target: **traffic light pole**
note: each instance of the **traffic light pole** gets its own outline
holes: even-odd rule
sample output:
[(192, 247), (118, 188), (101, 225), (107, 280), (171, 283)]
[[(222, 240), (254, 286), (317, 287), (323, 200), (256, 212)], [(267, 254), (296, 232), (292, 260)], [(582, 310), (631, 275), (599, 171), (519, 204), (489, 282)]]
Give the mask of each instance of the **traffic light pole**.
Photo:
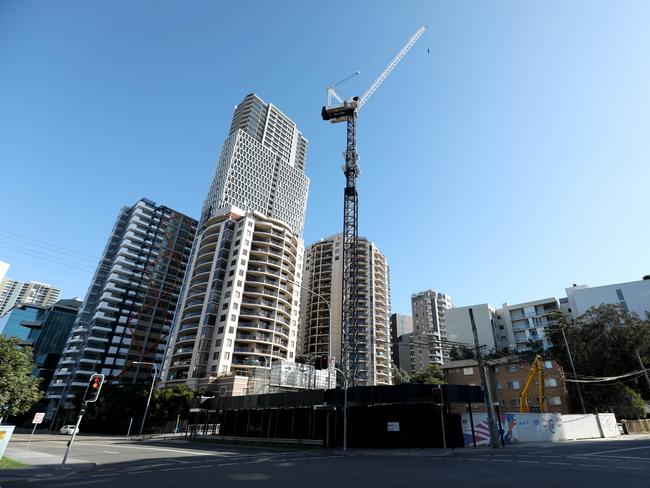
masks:
[(72, 437), (68, 443), (62, 462), (62, 465), (65, 465), (71, 448), (76, 436), (81, 421), (84, 414), (86, 410), (87, 402), (84, 402), (82, 406), (76, 423), (75, 428), (72, 434)]

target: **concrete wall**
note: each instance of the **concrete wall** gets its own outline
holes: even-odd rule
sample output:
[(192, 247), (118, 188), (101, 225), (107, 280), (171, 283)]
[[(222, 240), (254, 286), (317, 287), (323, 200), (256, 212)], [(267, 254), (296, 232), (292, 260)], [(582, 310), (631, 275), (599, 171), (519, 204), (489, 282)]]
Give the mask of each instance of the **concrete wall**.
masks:
[[(619, 434), (614, 414), (585, 415), (537, 414), (528, 414), (506, 413), (500, 416), (504, 445), (532, 442), (559, 442), (568, 440), (610, 437), (617, 437)], [(476, 440), (476, 445), (487, 445), (489, 441), (489, 433), (486, 414), (474, 414), (473, 417)], [(473, 443), (471, 425), (469, 415), (464, 413), (461, 420), (465, 445), (470, 447)]]
[(446, 319), (447, 337), (448, 341), (465, 343), (470, 347), (474, 347), (474, 341), (469, 314), (469, 309), (472, 308), (478, 334), (479, 344), (487, 346), (487, 351), (499, 345), (495, 343), (495, 332), (493, 329), (498, 326), (494, 317), (495, 313), (494, 309), (488, 304), (481, 304), (472, 306), (460, 307), (456, 307), (446, 311), (445, 315)]
[(650, 310), (650, 280), (639, 281), (595, 287), (588, 287), (584, 285), (574, 287), (566, 288), (567, 297), (572, 316), (577, 317), (585, 313), (588, 309), (604, 304), (620, 304), (627, 308), (630, 312), (636, 312), (641, 318), (645, 318), (645, 312)]

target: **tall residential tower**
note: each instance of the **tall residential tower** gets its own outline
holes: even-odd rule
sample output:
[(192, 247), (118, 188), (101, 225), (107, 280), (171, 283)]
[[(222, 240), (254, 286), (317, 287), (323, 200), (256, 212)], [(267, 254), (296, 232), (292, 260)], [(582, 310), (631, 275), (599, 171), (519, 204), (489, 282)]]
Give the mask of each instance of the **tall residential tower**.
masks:
[[(358, 331), (356, 336), (357, 352), (349, 360), (357, 362), (358, 377), (355, 381), (357, 385), (391, 384), (390, 293), (389, 270), (386, 258), (373, 243), (360, 236), (358, 243), (359, 269), (357, 277), (359, 295), (358, 299)], [(337, 363), (341, 363), (341, 316), (342, 284), (342, 235), (338, 234), (315, 243), (308, 247), (306, 254), (305, 287), (312, 292), (303, 291), (301, 306), (301, 346), (303, 355), (332, 354)]]
[(46, 396), (50, 400), (47, 412), (49, 418), (61, 409), (71, 408), (74, 397), (84, 390), (92, 373), (97, 372), (106, 375), (108, 381), (116, 383), (131, 383), (149, 381), (154, 368), (148, 364), (135, 364), (144, 362), (160, 364), (162, 360), (196, 228), (196, 221), (180, 213), (146, 199), (142, 199), (132, 206), (123, 208), (120, 212), (64, 349)]
[(275, 107), (251, 93), (236, 107), (229, 134), (223, 146), (212, 184), (205, 200), (179, 307), (175, 318), (173, 338), (167, 351), (161, 381), (166, 386), (181, 383), (218, 391), (225, 396), (247, 393), (248, 378), (278, 362), (295, 360), (303, 253), (302, 234), (309, 182), (304, 173), (307, 142), (293, 122)]
[(411, 300), (414, 332), (412, 337), (411, 358), (411, 368), (413, 372), (424, 370), (431, 364), (442, 365), (448, 358), (448, 351), (444, 343), (447, 339), (447, 333), (445, 317), (446, 311), (453, 307), (452, 299), (447, 295), (430, 289), (412, 295)]

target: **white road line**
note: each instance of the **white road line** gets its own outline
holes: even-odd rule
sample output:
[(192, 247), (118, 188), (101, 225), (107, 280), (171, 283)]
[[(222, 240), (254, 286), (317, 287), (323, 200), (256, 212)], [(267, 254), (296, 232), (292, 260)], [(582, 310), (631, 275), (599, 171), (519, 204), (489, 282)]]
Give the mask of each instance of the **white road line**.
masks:
[(150, 473), (154, 471), (152, 470), (144, 470), (140, 471), (131, 471), (127, 473), (129, 474), (133, 474)]
[(548, 462), (545, 464), (554, 465), (561, 465), (570, 466), (571, 464), (572, 463), (560, 462)]
[(619, 452), (630, 451), (635, 450), (650, 449), (650, 445), (646, 446), (628, 448), (611, 450), (602, 451), (593, 453), (584, 454), (587, 456), (593, 456), (603, 454), (609, 454)]
[(525, 463), (540, 464), (540, 462), (538, 461), (521, 460), (520, 460), (516, 461), (519, 463)]
[(186, 469), (183, 467), (178, 467), (174, 468), (168, 468), (162, 469), (159, 471), (164, 471), (179, 470)]
[(113, 454), (119, 454), (119, 452), (117, 451), (103, 451), (104, 453)]
[(196, 466), (188, 468), (190, 469), (196, 469), (209, 468), (213, 466), (208, 465), (204, 465), (202, 466)]
[(496, 462), (513, 462), (513, 460), (511, 459), (494, 459), (491, 461)]
[(236, 465), (241, 464), (236, 462), (234, 463), (226, 463), (216, 464), (216, 466), (225, 466)]
[(563, 456), (555, 455), (543, 455), (540, 457), (547, 458), (560, 458)]
[[(133, 449), (148, 450), (159, 451), (174, 452), (186, 454), (190, 454), (198, 456), (215, 456), (215, 453), (208, 453), (200, 451), (194, 451), (174, 449), (151, 447), (133, 446), (121, 445), (118, 447), (123, 448)], [(113, 447), (113, 445), (102, 444), (94, 443), (89, 443), (87, 442), (83, 445), (90, 445), (104, 447)]]
[(119, 473), (115, 473), (111, 474), (109, 473), (105, 473), (107, 474), (90, 475), (91, 478), (105, 477), (112, 476), (118, 476), (121, 474)]
[(467, 460), (474, 461), (488, 461), (487, 459), (481, 458), (470, 458)]
[(589, 467), (595, 467), (599, 468), (604, 467), (600, 465), (586, 464), (578, 464), (578, 466)]
[(615, 468), (620, 469), (638, 470), (644, 470), (645, 468), (636, 467), (620, 466), (615, 466)]
[(100, 483), (104, 483), (109, 480), (83, 480), (83, 481), (68, 483), (61, 484), (57, 484), (55, 485), (56, 487), (75, 486), (84, 486), (89, 484)]

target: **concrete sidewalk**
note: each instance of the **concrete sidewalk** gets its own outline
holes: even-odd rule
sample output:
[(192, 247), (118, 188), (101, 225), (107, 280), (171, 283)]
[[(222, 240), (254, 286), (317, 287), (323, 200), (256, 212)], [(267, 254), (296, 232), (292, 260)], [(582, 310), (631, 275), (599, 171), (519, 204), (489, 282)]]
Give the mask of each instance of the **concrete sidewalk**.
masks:
[(21, 480), (37, 481), (40, 480), (59, 479), (67, 477), (77, 473), (91, 470), (95, 468), (96, 464), (82, 460), (71, 458), (68, 459), (65, 466), (61, 466), (62, 457), (31, 450), (26, 450), (22, 448), (8, 447), (5, 452), (5, 456), (29, 465), (21, 468), (0, 471), (0, 483)]

